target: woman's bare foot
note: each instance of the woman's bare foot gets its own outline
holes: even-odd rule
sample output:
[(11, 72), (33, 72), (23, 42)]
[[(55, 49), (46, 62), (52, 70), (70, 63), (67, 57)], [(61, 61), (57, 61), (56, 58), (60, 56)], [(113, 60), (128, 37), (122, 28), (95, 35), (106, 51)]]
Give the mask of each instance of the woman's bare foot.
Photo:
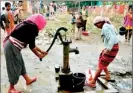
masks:
[(14, 88), (11, 89), (11, 87), (8, 91), (8, 93), (21, 93), (21, 91), (19, 91)]
[(38, 79), (36, 78), (32, 78), (34, 79), (30, 79), (26, 81), (26, 85), (29, 85), (33, 83)]
[(24, 74), (23, 76), (26, 81), (26, 85), (29, 85), (35, 82), (37, 79), (36, 77), (31, 79), (27, 74)]

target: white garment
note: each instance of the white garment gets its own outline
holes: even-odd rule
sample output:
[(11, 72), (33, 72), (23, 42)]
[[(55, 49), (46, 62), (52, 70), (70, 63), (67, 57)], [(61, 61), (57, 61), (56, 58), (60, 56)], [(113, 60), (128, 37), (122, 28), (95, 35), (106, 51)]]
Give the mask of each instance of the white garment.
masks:
[(50, 8), (50, 12), (54, 12), (54, 7), (50, 5), (49, 8)]
[(5, 14), (6, 12), (6, 10), (3, 10), (1, 13), (1, 15)]

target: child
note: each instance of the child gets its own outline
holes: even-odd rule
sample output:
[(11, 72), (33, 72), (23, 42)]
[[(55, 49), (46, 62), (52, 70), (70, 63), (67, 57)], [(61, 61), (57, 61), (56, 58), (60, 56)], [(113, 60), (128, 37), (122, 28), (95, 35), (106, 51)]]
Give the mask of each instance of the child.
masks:
[(124, 18), (125, 22), (124, 23), (124, 27), (126, 28), (127, 32), (125, 34), (125, 42), (128, 42), (129, 44), (132, 34), (132, 5), (130, 5), (128, 9), (128, 12)]
[(103, 18), (104, 17), (98, 16), (94, 19), (94, 24), (97, 28), (102, 29), (101, 35), (103, 39), (105, 48), (101, 53), (99, 57), (98, 67), (95, 74), (94, 78), (88, 83), (88, 86), (92, 87), (96, 87), (96, 81), (100, 75), (103, 70), (106, 74), (105, 80), (106, 78), (106, 80), (110, 80), (110, 75), (107, 67), (108, 67), (110, 63), (114, 60), (119, 50), (119, 46), (117, 36), (114, 28), (112, 24), (111, 25), (109, 21), (105, 22), (107, 21)]
[(84, 21), (83, 24), (83, 31), (86, 31), (86, 26), (88, 14), (88, 11), (84, 5), (82, 8), (82, 13), (81, 13)]
[(46, 12), (46, 16), (49, 21), (50, 12), (49, 7), (47, 4), (45, 8)]
[(75, 25), (76, 19), (74, 14), (72, 14), (72, 21), (71, 19), (72, 23), (71, 21), (72, 26), (72, 30), (71, 30), (74, 34), (75, 30)]
[(6, 39), (4, 43), (4, 52), (6, 60), (7, 70), (9, 80), (10, 84), (10, 86), (8, 92), (9, 93), (21, 93), (20, 91), (16, 90), (14, 86), (16, 85), (18, 81), (20, 76), (22, 75), (24, 78), (26, 82), (26, 85), (30, 85), (31, 84), (37, 80), (37, 78), (30, 78), (27, 74), (23, 58), (22, 57), (21, 50), (27, 46), (28, 43), (29, 45), (29, 47), (34, 54), (39, 58), (41, 58), (45, 57), (47, 53), (43, 51), (35, 45), (35, 40), (36, 36), (38, 36), (39, 31), (40, 31), (45, 27), (46, 23), (46, 19), (40, 14), (35, 14), (37, 15), (33, 15), (28, 18), (27, 19), (27, 20), (17, 25), (13, 31)]
[(76, 40), (77, 40), (81, 39), (82, 33), (82, 29), (84, 25), (83, 24), (83, 19), (81, 14), (78, 14), (76, 17), (76, 27), (77, 27), (76, 31), (75, 35), (76, 33)]

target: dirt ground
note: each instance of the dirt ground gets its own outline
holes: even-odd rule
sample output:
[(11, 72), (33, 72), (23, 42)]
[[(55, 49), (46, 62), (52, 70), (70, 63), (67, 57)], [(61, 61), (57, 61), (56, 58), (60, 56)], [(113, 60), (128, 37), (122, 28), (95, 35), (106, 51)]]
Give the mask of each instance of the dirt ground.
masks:
[[(56, 65), (60, 65), (61, 66), (63, 62), (63, 54), (62, 56), (63, 50), (62, 52), (63, 48), (62, 45), (59, 44), (59, 42), (56, 42), (50, 51), (48, 55), (44, 58), (42, 62), (40, 62), (38, 58), (32, 53), (28, 47), (27, 48), (22, 50), (22, 54), (25, 61), (25, 65), (27, 70), (27, 72), (30, 76), (37, 77), (38, 77), (38, 79), (35, 83), (30, 86), (25, 86), (25, 82), (23, 78), (21, 76), (18, 83), (16, 86), (19, 89), (23, 91), (23, 93), (56, 93), (57, 89), (57, 84), (55, 81), (55, 73), (54, 68)], [(88, 41), (83, 40), (77, 41), (73, 40), (73, 42), (71, 45), (72, 48), (78, 47), (80, 54), (76, 55), (73, 53), (70, 54), (70, 63), (71, 71), (74, 72), (84, 72), (88, 69), (96, 70), (98, 59), (98, 57), (100, 53), (103, 48), (103, 44), (101, 39), (99, 35), (97, 34), (90, 33), (88, 37), (84, 37), (84, 39), (88, 39)], [(132, 46), (130, 45), (123, 44), (124, 37), (120, 37), (121, 41), (120, 44), (120, 48), (118, 56), (116, 58), (113, 63), (110, 64), (109, 69), (111, 73), (111, 77), (116, 80), (116, 82), (111, 84), (121, 92), (119, 93), (131, 93), (132, 85)], [(3, 51), (3, 47), (2, 47), (1, 48), (1, 93), (7, 93), (7, 90), (9, 85), (6, 68), (6, 63)], [(48, 39), (49, 40), (47, 37), (43, 37), (43, 38), (37, 40), (36, 42), (38, 46), (44, 50), (45, 50), (49, 47), (50, 43), (48, 43)], [(1, 31), (1, 39), (3, 42), (4, 35), (3, 31)], [(2, 46), (2, 43), (1, 42), (1, 46)]]
[[(55, 71), (54, 66), (58, 65), (62, 66), (63, 60), (63, 47), (64, 46), (60, 45), (60, 42), (56, 42), (48, 54), (43, 60), (42, 62), (32, 53), (28, 47), (22, 50), (23, 59), (24, 59), (27, 72), (30, 76), (34, 77), (38, 77), (38, 79), (35, 83), (30, 86), (25, 86), (25, 82), (23, 78), (21, 76), (18, 83), (16, 86), (16, 88), (21, 90), (25, 93), (56, 93), (58, 84), (55, 81)], [(75, 41), (73, 38), (72, 42), (73, 41), (71, 45), (69, 46), (73, 48), (78, 47), (80, 54), (76, 55), (73, 53), (70, 54), (70, 66), (71, 70), (73, 73), (78, 72), (84, 72), (89, 69), (96, 70), (98, 59), (100, 53), (103, 48), (103, 43), (99, 33), (100, 33), (98, 29), (94, 27), (92, 23), (94, 17), (95, 16), (91, 15), (88, 20), (87, 27), (91, 33), (86, 37), (83, 36), (83, 40)], [(124, 36), (118, 36), (120, 41), (119, 43), (120, 45), (120, 49), (118, 54), (115, 60), (110, 64), (109, 69), (109, 70), (111, 74), (111, 78), (116, 80), (116, 82), (115, 83), (111, 83), (115, 88), (119, 90), (120, 93), (131, 93), (132, 85), (132, 42), (131, 40), (130, 45), (124, 44)], [(70, 15), (63, 14), (59, 16), (61, 17), (60, 18), (56, 18), (56, 20), (48, 21), (48, 23), (46, 27), (44, 32), (46, 32), (47, 33), (40, 33), (38, 38), (36, 41), (37, 46), (46, 51), (49, 46), (50, 46), (51, 40), (47, 35), (48, 32), (53, 33), (55, 33), (53, 31), (59, 27), (64, 26), (69, 29), (68, 35), (72, 37), (71, 38), (75, 37), (71, 34), (70, 33), (69, 35), (71, 27), (70, 21), (71, 19)], [(4, 38), (4, 32), (5, 31), (1, 30), (1, 93), (7, 93), (7, 90), (9, 85), (7, 73), (6, 68), (6, 63), (3, 51), (2, 42)], [(118, 29), (121, 25), (122, 16), (116, 17), (114, 16), (110, 18), (112, 22), (117, 28)]]

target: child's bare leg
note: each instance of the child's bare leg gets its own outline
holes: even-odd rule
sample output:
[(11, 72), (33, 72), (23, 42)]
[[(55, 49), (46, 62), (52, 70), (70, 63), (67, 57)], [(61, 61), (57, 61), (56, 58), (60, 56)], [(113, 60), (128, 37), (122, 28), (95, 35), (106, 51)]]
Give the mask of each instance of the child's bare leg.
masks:
[(102, 71), (102, 69), (100, 68), (98, 68), (95, 74), (94, 79), (90, 81), (91, 84), (95, 84), (96, 82), (96, 81), (100, 75)]
[(110, 74), (107, 67), (106, 69), (105, 67), (104, 71), (106, 75), (106, 79), (109, 80), (110, 80)]

